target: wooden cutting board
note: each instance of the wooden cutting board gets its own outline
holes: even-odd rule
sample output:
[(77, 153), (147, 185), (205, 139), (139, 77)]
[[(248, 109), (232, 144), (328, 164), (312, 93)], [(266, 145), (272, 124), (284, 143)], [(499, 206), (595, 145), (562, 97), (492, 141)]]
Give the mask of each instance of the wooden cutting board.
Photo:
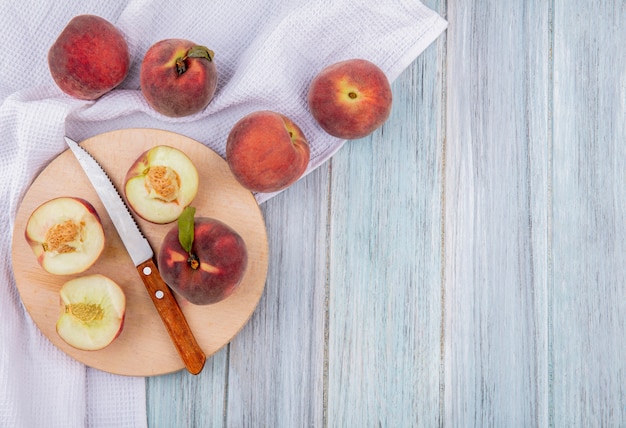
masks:
[[(17, 287), (26, 309), (38, 327), (52, 343), (75, 359), (89, 366), (115, 374), (138, 376), (153, 376), (180, 370), (184, 367), (136, 270), (105, 210), (85, 174), (71, 152), (67, 150), (57, 157), (43, 170), (30, 187), (22, 201), (17, 214), (13, 235), (12, 260)], [(240, 285), (232, 295), (221, 302), (205, 306), (196, 306), (179, 297), (178, 301), (198, 342), (209, 357), (229, 342), (241, 329), (253, 313), (264, 290), (268, 260), (268, 246), (264, 220), (254, 196), (236, 181), (226, 163), (219, 155), (198, 142), (184, 136), (166, 131), (153, 129), (124, 129), (103, 134), (87, 139), (81, 143), (104, 168), (117, 188), (123, 190), (123, 180), (130, 165), (144, 151), (156, 145), (168, 145), (181, 149), (194, 161), (200, 176), (200, 188), (192, 205), (197, 209), (196, 216), (211, 217), (221, 220), (235, 229), (245, 241), (249, 256), (248, 266)], [(31, 213), (43, 202), (58, 196), (79, 196), (92, 203), (102, 220), (107, 241), (106, 248), (97, 262), (88, 271), (72, 276), (57, 276), (49, 274), (41, 268), (24, 237), (25, 225)], [(61, 310), (58, 292), (63, 283), (72, 278), (93, 273), (104, 274), (118, 283), (126, 292), (127, 306), (125, 322), (121, 335), (107, 348), (97, 351), (83, 351), (72, 348), (57, 335), (55, 327)], [(157, 255), (162, 237), (175, 223), (160, 226), (136, 217), (137, 222)]]

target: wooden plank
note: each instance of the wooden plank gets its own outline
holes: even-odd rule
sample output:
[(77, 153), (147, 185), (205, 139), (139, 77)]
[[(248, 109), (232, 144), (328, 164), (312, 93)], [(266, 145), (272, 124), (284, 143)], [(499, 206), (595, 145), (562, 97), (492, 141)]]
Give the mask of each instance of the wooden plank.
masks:
[(444, 426), (546, 426), (548, 422), (548, 317), (550, 140), (549, 135), (550, 46), (549, 3), (537, 0), (524, 2), (453, 2), (448, 11), (447, 111), (445, 173), (445, 417)]
[(325, 164), (279, 195), (262, 204), (268, 230), (270, 257), (268, 276), (265, 292), (252, 319), (230, 346), (227, 407), (227, 424), (234, 427), (257, 426), (277, 427), (322, 426), (324, 405), (323, 381), (324, 375), (327, 251), (328, 173), (329, 165)]
[(429, 47), (393, 84), (394, 106), (390, 117), (383, 127), (367, 138), (349, 142), (332, 160), (329, 321), (328, 426), (336, 427), (397, 426), (435, 426), (439, 424), (441, 304), (441, 163), (442, 143), (440, 130), (442, 43), (438, 42)]
[(626, 216), (626, 167), (626, 59), (622, 42), (626, 39), (626, 3), (622, 1), (556, 1), (554, 24), (554, 117), (553, 260), (554, 264), (552, 341), (553, 387), (553, 421), (555, 426), (623, 426), (626, 419), (626, 361), (624, 354), (626, 343), (624, 332), (626, 325), (626, 237), (624, 223)]
[(193, 428), (201, 426), (222, 427), (225, 418), (224, 393), (227, 377), (228, 346), (207, 359), (203, 372), (196, 376), (190, 374), (184, 370), (170, 374), (146, 378), (146, 400), (148, 426), (156, 428)]

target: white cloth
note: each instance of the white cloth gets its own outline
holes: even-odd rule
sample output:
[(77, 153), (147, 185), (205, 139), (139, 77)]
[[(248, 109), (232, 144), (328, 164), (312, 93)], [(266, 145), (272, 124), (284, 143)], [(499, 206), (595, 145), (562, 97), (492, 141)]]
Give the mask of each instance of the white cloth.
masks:
[[(313, 121), (306, 104), (307, 87), (316, 72), (336, 61), (358, 57), (368, 59), (379, 65), (392, 82), (446, 27), (447, 22), (416, 0), (286, 0), (282, 1), (250, 0), (230, 2), (212, 1), (131, 0), (110, 2), (99, 0), (27, 0), (19, 2), (3, 2), (0, 18), (0, 39), (3, 54), (0, 59), (0, 210), (6, 216), (0, 227), (0, 251), (3, 255), (0, 286), (0, 427), (140, 427), (146, 425), (145, 379), (112, 375), (82, 365), (54, 347), (38, 330), (23, 307), (13, 279), (10, 254), (14, 219), (22, 197), (37, 174), (56, 156), (65, 150), (63, 135), (79, 140), (110, 130), (135, 127), (164, 129), (180, 133), (202, 142), (223, 156), (226, 137), (233, 124), (246, 113), (261, 109), (271, 109), (288, 115), (302, 128), (311, 145), (310, 172), (337, 151), (344, 142), (324, 133)], [(120, 87), (94, 102), (72, 99), (61, 92), (51, 79), (47, 64), (47, 50), (71, 17), (85, 13), (96, 14), (109, 20), (123, 32), (129, 44), (132, 60), (130, 73)], [(164, 38), (185, 38), (214, 49), (219, 78), (216, 96), (205, 111), (186, 118), (172, 119), (159, 115), (148, 107), (139, 91), (139, 68), (143, 55), (150, 45)], [(260, 194), (256, 197), (260, 203), (272, 196)]]

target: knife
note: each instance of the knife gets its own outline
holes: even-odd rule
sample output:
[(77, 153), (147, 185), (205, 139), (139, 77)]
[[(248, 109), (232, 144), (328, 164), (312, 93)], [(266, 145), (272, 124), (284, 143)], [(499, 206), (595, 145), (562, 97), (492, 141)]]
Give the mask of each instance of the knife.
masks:
[(65, 141), (75, 156), (96, 191), (133, 262), (176, 348), (188, 371), (194, 375), (200, 373), (206, 361), (206, 356), (198, 344), (172, 292), (163, 280), (154, 261), (154, 253), (148, 241), (143, 235), (119, 193), (104, 170), (91, 154), (76, 142), (65, 136)]

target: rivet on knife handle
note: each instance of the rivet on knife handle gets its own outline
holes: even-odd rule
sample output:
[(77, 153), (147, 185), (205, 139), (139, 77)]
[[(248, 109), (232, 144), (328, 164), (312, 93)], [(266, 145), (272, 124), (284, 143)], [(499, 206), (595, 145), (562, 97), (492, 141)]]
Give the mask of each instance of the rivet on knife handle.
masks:
[(176, 348), (188, 371), (194, 375), (200, 373), (206, 361), (206, 357), (202, 350), (197, 343), (181, 310), (171, 291), (162, 279), (158, 270), (152, 259), (138, 265), (137, 269), (151, 297)]

